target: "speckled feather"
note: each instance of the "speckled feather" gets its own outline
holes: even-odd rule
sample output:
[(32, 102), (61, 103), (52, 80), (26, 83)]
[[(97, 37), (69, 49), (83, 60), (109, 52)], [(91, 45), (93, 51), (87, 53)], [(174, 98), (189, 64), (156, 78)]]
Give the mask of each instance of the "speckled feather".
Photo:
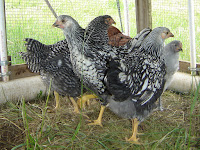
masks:
[[(111, 60), (108, 72), (107, 79), (107, 83), (110, 91), (113, 95), (113, 99), (109, 100), (111, 110), (118, 114), (118, 115), (122, 116), (123, 113), (126, 117), (131, 118), (137, 117), (139, 120), (143, 120), (153, 109), (155, 106), (155, 102), (161, 95), (163, 91), (165, 82), (164, 75), (165, 77), (166, 71), (164, 61), (160, 56), (163, 49), (164, 42), (161, 38), (161, 34), (164, 29), (170, 32), (168, 28), (157, 28), (152, 31), (141, 41), (141, 45), (137, 48), (130, 46), (128, 47), (132, 48), (129, 50), (131, 53), (127, 55), (121, 60), (116, 58)], [(122, 110), (122, 108), (118, 108), (123, 105), (124, 109), (127, 107), (130, 107), (130, 110)], [(132, 107), (124, 105), (125, 103), (131, 105)], [(132, 111), (133, 113), (128, 112)]]
[[(23, 60), (28, 64), (28, 68), (33, 72), (40, 72), (41, 68), (41, 66), (48, 56), (50, 51), (52, 51), (53, 48), (57, 46), (55, 45), (50, 45), (52, 46), (45, 45), (36, 40), (29, 38), (27, 38), (23, 40), (27, 42), (25, 44), (27, 52), (21, 52), (19, 53)], [(63, 46), (65, 46), (64, 44)], [(61, 45), (62, 47), (62, 44)]]
[[(70, 50), (71, 59), (73, 66), (74, 71), (83, 81), (86, 86), (92, 90), (101, 97), (104, 93), (106, 90), (105, 86), (103, 82), (104, 82), (105, 73), (107, 68), (106, 64), (106, 60), (108, 55), (108, 49), (103, 46), (108, 46), (108, 36), (106, 39), (105, 37), (107, 30), (109, 26), (104, 24), (107, 16), (104, 19), (104, 16), (95, 18), (93, 21), (91, 21), (86, 29), (86, 32), (82, 32), (82, 29), (78, 23), (72, 17), (65, 15), (61, 15), (63, 16), (59, 16), (56, 22), (60, 23), (64, 28), (63, 29), (65, 37), (69, 44)], [(101, 25), (103, 24), (106, 26)]]
[(64, 40), (60, 41), (55, 44), (51, 45), (45, 45), (36, 40), (28, 38), (24, 40), (28, 42), (26, 43), (27, 51), (28, 52), (21, 52), (20, 54), (25, 61), (28, 65), (29, 68), (34, 72), (40, 72), (41, 76), (42, 79), (45, 84), (45, 85), (49, 86), (50, 82), (51, 81), (52, 81), (51, 85), (51, 89), (56, 91), (57, 92), (61, 95), (67, 95), (72, 97), (76, 97), (80, 95), (81, 93), (81, 83), (79, 78), (75, 74), (73, 71), (72, 66), (70, 59), (70, 55), (68, 45), (66, 40)]
[(115, 47), (111, 50), (116, 54), (118, 58), (123, 59), (127, 57), (127, 55), (131, 55), (132, 54), (129, 54), (133, 52), (134, 54), (135, 50), (137, 50), (141, 45), (141, 44), (145, 38), (152, 30), (150, 28), (146, 28), (144, 29), (133, 38), (124, 45), (119, 47), (120, 48), (116, 47)]

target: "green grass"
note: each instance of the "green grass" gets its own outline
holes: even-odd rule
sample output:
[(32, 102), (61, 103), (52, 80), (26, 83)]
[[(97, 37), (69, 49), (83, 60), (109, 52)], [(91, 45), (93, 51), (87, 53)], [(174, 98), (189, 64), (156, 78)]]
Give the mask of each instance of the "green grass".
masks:
[[(63, 32), (59, 29), (53, 28), (50, 26), (54, 23), (55, 19), (44, 1), (36, 0), (32, 1), (20, 0), (6, 0), (6, 12), (8, 48), (8, 54), (12, 56), (12, 64), (18, 64), (23, 63), (18, 54), (21, 51), (25, 51), (23, 39), (27, 37), (36, 39), (46, 44), (51, 44), (55, 43), (60, 40), (64, 39)], [(182, 41), (183, 45), (183, 52), (179, 55), (181, 55), (180, 59), (190, 61), (190, 53), (188, 13), (187, 8), (187, 0), (152, 0), (152, 16), (153, 28), (160, 26), (165, 26), (171, 29), (175, 36), (175, 38), (171, 38), (165, 42), (167, 43), (174, 39)], [(85, 28), (90, 21), (98, 15), (107, 14), (111, 15), (117, 23), (116, 27), (117, 26), (120, 30), (120, 24), (117, 7), (115, 1), (110, 1), (106, 0), (100, 1), (93, 0), (89, 1), (85, 0), (78, 1), (72, 0), (51, 0), (50, 2), (52, 6), (55, 10), (58, 15), (65, 14), (71, 15), (73, 17), (79, 22), (81, 26)], [(200, 12), (198, 8), (200, 5), (200, 1), (195, 0), (195, 16), (196, 38), (196, 44), (197, 56), (200, 51), (200, 38), (198, 35), (200, 31), (200, 19)], [(135, 3), (135, 2), (132, 0), (129, 3), (130, 24), (131, 32), (131, 37), (135, 37), (136, 33)], [(122, 16), (122, 20), (124, 18), (123, 11), (123, 5), (121, 0), (120, 3)], [(200, 58), (198, 56), (196, 61), (200, 62)]]
[[(108, 150), (115, 149), (121, 149), (125, 150), (134, 149), (140, 150), (171, 149), (199, 149), (200, 147), (200, 122), (200, 111), (199, 109), (200, 105), (199, 96), (196, 92), (192, 97), (189, 95), (176, 94), (168, 91), (162, 96), (164, 106), (166, 110), (162, 112), (158, 111), (155, 112), (143, 122), (139, 125), (139, 132), (144, 134), (138, 136), (142, 145), (135, 145), (125, 141), (125, 137), (131, 137), (131, 121), (126, 119), (119, 118), (106, 108), (103, 118), (103, 128), (99, 126), (88, 126), (87, 118), (73, 113), (73, 108), (69, 100), (65, 97), (61, 99), (61, 109), (55, 113), (44, 113), (48, 107), (53, 108), (54, 103), (54, 97), (44, 98), (35, 99), (35, 101), (25, 103), (24, 100), (20, 101), (16, 104), (8, 103), (1, 107), (0, 124), (0, 149), (6, 148), (9, 149), (43, 149), (104, 149)], [(82, 112), (90, 117), (92, 120), (97, 118), (100, 106), (98, 101), (91, 100), (91, 106)]]

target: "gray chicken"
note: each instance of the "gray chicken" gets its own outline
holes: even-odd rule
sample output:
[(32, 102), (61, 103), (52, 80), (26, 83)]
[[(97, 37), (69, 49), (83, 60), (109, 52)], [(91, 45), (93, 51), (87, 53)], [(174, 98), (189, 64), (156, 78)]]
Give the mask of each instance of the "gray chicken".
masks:
[[(164, 91), (166, 90), (171, 83), (173, 78), (173, 75), (178, 71), (179, 67), (179, 52), (182, 51), (182, 43), (180, 41), (176, 40), (173, 41), (167, 44), (164, 48), (163, 53), (162, 51), (162, 56), (165, 62), (166, 68), (166, 72), (165, 79), (166, 81), (164, 87)], [(158, 109), (162, 111), (163, 109), (162, 104), (161, 97), (159, 98)]]
[[(23, 60), (28, 64), (28, 68), (33, 72), (39, 72), (43, 81), (45, 85), (49, 87), (51, 81), (51, 88), (54, 92), (55, 97), (56, 101), (56, 107), (54, 108), (56, 111), (59, 107), (59, 95), (68, 96), (70, 96), (71, 101), (74, 106), (74, 111), (79, 114), (79, 109), (74, 99), (75, 98), (81, 95), (81, 81), (73, 71), (72, 66), (70, 59), (70, 55), (68, 45), (66, 40), (64, 40), (60, 41), (55, 44), (51, 45), (46, 45), (36, 40), (29, 38), (24, 39), (27, 43), (25, 44), (27, 52), (20, 52), (20, 54)], [(85, 95), (82, 99), (86, 100), (88, 98), (92, 98), (95, 96), (89, 95)]]

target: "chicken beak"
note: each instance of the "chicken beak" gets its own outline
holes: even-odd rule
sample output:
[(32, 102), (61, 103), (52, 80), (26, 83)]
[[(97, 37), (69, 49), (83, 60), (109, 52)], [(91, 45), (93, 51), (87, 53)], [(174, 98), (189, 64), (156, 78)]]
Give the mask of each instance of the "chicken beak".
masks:
[(54, 27), (58, 27), (59, 29), (59, 22), (57, 21), (51, 26)]
[(178, 48), (177, 50), (176, 48), (176, 52), (179, 52), (184, 50), (182, 48)]
[(179, 46), (179, 48), (177, 50), (178, 52), (183, 51), (182, 47), (182, 43), (180, 41)]
[(113, 19), (112, 21), (114, 21), (111, 23), (116, 25), (116, 23)]
[(174, 36), (170, 31), (168, 34), (168, 37), (174, 37)]

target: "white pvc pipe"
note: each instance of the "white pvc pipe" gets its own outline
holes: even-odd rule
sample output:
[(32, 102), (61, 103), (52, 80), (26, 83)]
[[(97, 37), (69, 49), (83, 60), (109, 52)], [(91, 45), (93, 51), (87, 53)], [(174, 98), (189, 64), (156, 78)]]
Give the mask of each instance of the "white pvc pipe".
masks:
[(129, 22), (129, 10), (128, 1), (127, 0), (123, 0), (124, 8), (124, 15), (125, 29), (125, 35), (131, 36), (130, 35)]
[[(194, 15), (194, 5), (193, 0), (188, 0), (188, 4), (189, 18), (189, 27), (190, 31), (189, 29), (190, 37), (190, 67), (191, 69), (195, 69), (196, 67), (196, 52), (195, 37), (195, 30)], [(195, 75), (195, 71), (190, 72)]]
[(35, 99), (41, 91), (43, 95), (47, 94), (48, 89), (43, 83), (40, 76), (32, 76), (34, 77), (29, 77), (13, 80), (12, 80), (8, 82), (0, 82), (0, 104), (4, 103), (8, 101), (18, 101), (24, 99), (25, 101), (29, 101)]
[(7, 45), (6, 38), (6, 33), (5, 18), (5, 7), (4, 7), (5, 5), (4, 0), (0, 0), (0, 58), (1, 68), (1, 72), (2, 80), (6, 82), (7, 81), (9, 80), (8, 69), (7, 51), (7, 47), (6, 43)]
[[(8, 82), (0, 82), (0, 104), (4, 103), (8, 101), (18, 101), (24, 99), (24, 100), (29, 101), (35, 99), (40, 92), (41, 90), (43, 94), (47, 94), (48, 88), (43, 84), (40, 76), (32, 76), (34, 77), (29, 77), (13, 80), (12, 80)], [(192, 89), (196, 89), (196, 84), (193, 83), (196, 81), (192, 80), (195, 78), (189, 74), (177, 72), (174, 76), (174, 78), (171, 84), (171, 85), (167, 88), (174, 91), (183, 93), (187, 93), (191, 92)], [(195, 79), (198, 84), (200, 81), (200, 77), (196, 75)]]
[(191, 76), (190, 74), (179, 72), (175, 73), (175, 74), (173, 78), (173, 81), (172, 82), (168, 88), (170, 90), (182, 93), (189, 93), (193, 90), (196, 90), (198, 85), (200, 81), (200, 76)]

